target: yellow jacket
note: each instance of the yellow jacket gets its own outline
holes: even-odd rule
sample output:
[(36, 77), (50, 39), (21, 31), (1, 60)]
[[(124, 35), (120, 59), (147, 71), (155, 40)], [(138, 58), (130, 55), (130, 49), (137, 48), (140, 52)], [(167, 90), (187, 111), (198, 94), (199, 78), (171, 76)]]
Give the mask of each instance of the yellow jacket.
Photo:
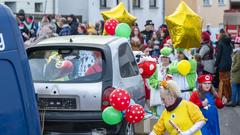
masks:
[[(164, 135), (164, 134), (166, 130), (169, 134), (170, 135), (177, 135), (179, 134), (175, 128), (169, 123), (169, 120), (171, 120), (182, 130), (180, 131), (185, 131), (191, 128), (194, 124), (195, 123), (206, 119), (204, 117), (203, 115), (198, 106), (197, 106), (192, 103), (185, 100), (182, 100), (179, 104), (173, 111), (169, 112), (165, 109), (162, 114), (160, 118), (153, 128), (153, 132), (158, 135)], [(200, 130), (193, 134), (194, 135), (202, 135)]]

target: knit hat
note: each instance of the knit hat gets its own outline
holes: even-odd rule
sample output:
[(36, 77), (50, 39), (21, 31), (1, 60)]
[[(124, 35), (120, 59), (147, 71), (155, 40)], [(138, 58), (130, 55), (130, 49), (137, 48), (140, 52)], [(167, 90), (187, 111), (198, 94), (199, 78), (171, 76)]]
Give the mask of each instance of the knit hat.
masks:
[(208, 81), (212, 81), (213, 79), (211, 75), (200, 75), (198, 78), (198, 83), (203, 83)]
[(208, 32), (202, 32), (202, 36), (201, 34), (203, 42), (209, 42), (210, 40), (210, 36)]
[(169, 47), (165, 47), (160, 50), (161, 56), (162, 57), (169, 57), (170, 53), (171, 55), (172, 49)]
[(189, 60), (193, 57), (191, 55), (186, 49), (182, 48), (177, 48), (177, 50), (176, 48), (177, 52), (182, 52), (187, 59)]

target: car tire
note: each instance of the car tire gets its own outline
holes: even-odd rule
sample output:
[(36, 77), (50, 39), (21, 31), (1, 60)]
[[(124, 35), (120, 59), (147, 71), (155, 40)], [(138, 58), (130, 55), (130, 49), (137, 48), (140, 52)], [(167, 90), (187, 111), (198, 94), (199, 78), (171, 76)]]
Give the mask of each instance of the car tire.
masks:
[(123, 120), (121, 128), (119, 132), (119, 135), (134, 135), (135, 134), (134, 125), (135, 124), (132, 124), (128, 122), (127, 122), (124, 120)]

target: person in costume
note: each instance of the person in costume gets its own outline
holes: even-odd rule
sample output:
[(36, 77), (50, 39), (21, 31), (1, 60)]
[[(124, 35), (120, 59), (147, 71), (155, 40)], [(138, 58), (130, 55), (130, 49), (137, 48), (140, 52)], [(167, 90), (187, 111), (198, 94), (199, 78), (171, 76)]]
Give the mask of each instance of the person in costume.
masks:
[[(197, 74), (196, 69), (197, 71), (197, 64), (196, 60), (192, 59), (191, 55), (186, 49), (178, 48), (177, 50), (177, 54), (178, 60), (175, 61), (171, 63), (171, 65), (169, 67), (168, 73), (173, 75), (173, 80), (177, 82), (180, 88), (182, 94), (181, 95), (183, 99), (188, 100), (192, 92), (196, 85)], [(180, 60), (186, 60), (190, 63), (191, 67), (190, 72), (185, 76), (182, 75), (178, 70), (178, 62), (182, 61)]]
[(153, 75), (150, 77), (149, 82), (151, 91), (151, 95), (150, 98), (151, 98), (150, 102), (150, 106), (151, 106), (154, 113), (160, 116), (163, 110), (164, 110), (164, 106), (161, 100), (160, 96), (158, 96), (159, 92), (160, 92), (159, 87), (159, 82), (166, 80), (168, 66), (169, 66), (171, 62), (170, 57), (169, 57), (172, 51), (172, 49), (168, 47), (164, 47), (160, 52), (161, 52), (161, 55), (158, 61), (157, 67)]
[[(55, 81), (67, 81), (69, 80), (69, 76), (73, 71), (74, 67), (72, 62), (69, 60), (64, 60), (61, 54), (54, 50), (55, 51), (50, 52), (50, 54), (47, 58), (47, 61), (44, 72), (44, 78), (45, 76), (46, 80)], [(48, 55), (47, 53), (46, 55)]]
[(131, 46), (133, 51), (138, 51), (142, 50), (144, 42), (144, 40), (142, 36), (138, 27), (132, 27), (132, 32), (131, 33), (130, 40)]
[(160, 94), (162, 100), (165, 105), (165, 108), (160, 118), (156, 124), (154, 126), (152, 131), (149, 135), (164, 135), (165, 132), (167, 132), (171, 135), (202, 135), (201, 131), (200, 130), (204, 125), (206, 122), (206, 120), (203, 115), (199, 108), (194, 104), (181, 98), (180, 95), (180, 90), (177, 83), (172, 80), (168, 80), (170, 81), (165, 81), (161, 82), (161, 85)]
[(219, 122), (218, 116), (218, 112), (217, 108), (223, 108), (227, 101), (226, 99), (221, 100), (216, 91), (213, 89), (212, 84), (212, 76), (210, 75), (200, 75), (198, 79), (199, 86), (198, 91), (194, 91), (191, 96), (190, 99), (190, 101), (197, 105), (199, 107), (203, 114), (206, 119), (208, 119), (205, 125), (201, 130), (203, 135), (220, 135)]

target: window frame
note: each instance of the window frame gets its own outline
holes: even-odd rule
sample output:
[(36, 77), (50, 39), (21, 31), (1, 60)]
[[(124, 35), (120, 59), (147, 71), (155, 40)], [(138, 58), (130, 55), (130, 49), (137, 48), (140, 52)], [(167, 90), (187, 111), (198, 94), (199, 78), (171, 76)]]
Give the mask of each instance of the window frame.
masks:
[[(41, 2), (36, 2), (34, 5), (34, 11), (37, 13), (43, 12), (43, 3)], [(37, 11), (37, 7), (36, 9), (37, 5), (38, 3), (39, 5), (39, 11)]]
[[(120, 76), (123, 78), (127, 78), (137, 76), (139, 75), (139, 71), (138, 66), (136, 62), (135, 58), (132, 52), (130, 51), (132, 51), (128, 43), (124, 43), (120, 45), (118, 49), (118, 58), (119, 66)], [(126, 69), (123, 70), (124, 66), (126, 66), (127, 63), (128, 65), (129, 71), (131, 71), (131, 74), (130, 72), (125, 75), (126, 74), (122, 74), (125, 73), (121, 71), (126, 71)], [(125, 57), (127, 58), (127, 62), (123, 64), (121, 64), (122, 61), (121, 60), (122, 58), (120, 57)], [(124, 48), (123, 49), (125, 49), (124, 52), (121, 52), (122, 50), (122, 47), (126, 47)], [(131, 69), (129, 68), (130, 66), (131, 68)]]
[(207, 6), (205, 7), (210, 6), (211, 6), (211, 0), (203, 0), (203, 6)]
[(107, 8), (107, 0), (100, 0), (100, 8)]
[[(17, 4), (17, 2), (15, 1), (5, 1), (4, 4), (5, 5), (9, 7), (13, 12), (16, 12)], [(10, 5), (14, 6), (12, 7), (8, 5)], [(13, 10), (13, 8), (14, 8), (14, 9)]]
[(225, 0), (218, 0), (218, 3), (221, 7), (221, 5), (225, 5)]
[[(132, 3), (132, 7), (135, 8), (141, 8), (141, 0), (133, 0)], [(138, 5), (137, 3), (138, 1)], [(134, 4), (134, 2), (135, 2), (135, 3)]]
[[(149, 7), (152, 8), (157, 8), (157, 0), (153, 0), (149, 0)], [(154, 5), (151, 5), (151, 2), (153, 1)]]

